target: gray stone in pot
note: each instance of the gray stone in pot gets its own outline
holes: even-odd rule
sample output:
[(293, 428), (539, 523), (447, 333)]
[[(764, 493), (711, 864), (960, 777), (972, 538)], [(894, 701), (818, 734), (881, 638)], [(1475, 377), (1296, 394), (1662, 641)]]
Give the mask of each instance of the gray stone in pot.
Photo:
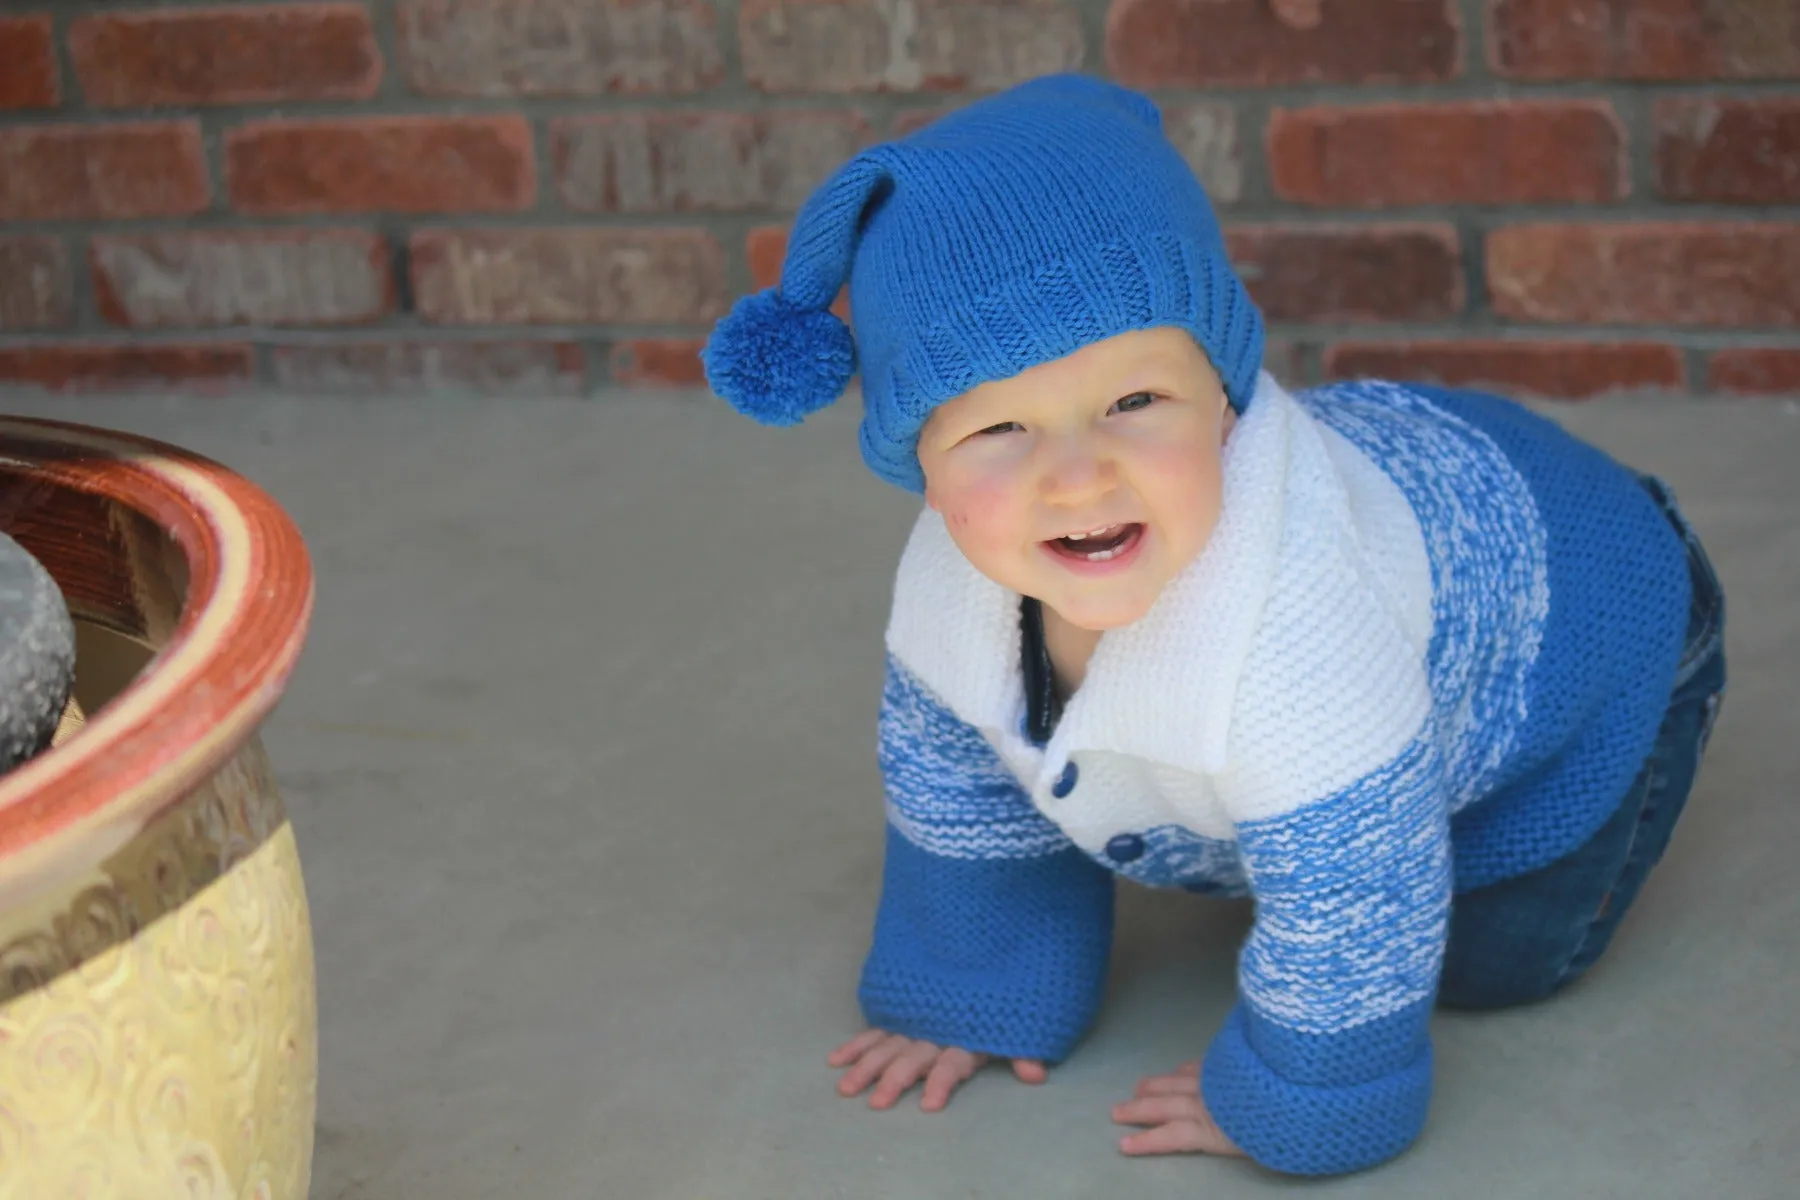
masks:
[(0, 774), (11, 770), (48, 747), (66, 706), (73, 682), (75, 656), (73, 624), (60, 589), (42, 565), (10, 537), (0, 533)]

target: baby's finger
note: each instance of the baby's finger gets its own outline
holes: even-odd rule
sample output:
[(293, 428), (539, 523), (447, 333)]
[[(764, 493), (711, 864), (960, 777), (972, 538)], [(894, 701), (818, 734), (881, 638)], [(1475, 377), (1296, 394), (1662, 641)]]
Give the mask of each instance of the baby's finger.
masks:
[(876, 1045), (864, 1051), (861, 1057), (846, 1073), (838, 1085), (839, 1094), (847, 1097), (857, 1095), (883, 1072), (911, 1043), (909, 1039), (896, 1035), (887, 1036)]
[(887, 1034), (882, 1030), (872, 1028), (859, 1033), (830, 1053), (827, 1064), (834, 1068), (845, 1066), (854, 1061), (865, 1051), (880, 1042)]
[(1047, 1075), (1046, 1067), (1038, 1060), (1014, 1059), (1012, 1065), (1015, 1076), (1022, 1082), (1035, 1085), (1045, 1082)]
[(1135, 1090), (1135, 1095), (1139, 1097), (1161, 1095), (1195, 1095), (1198, 1091), (1196, 1076), (1188, 1074), (1173, 1074), (1148, 1077), (1140, 1081)]
[(891, 1062), (869, 1099), (869, 1107), (876, 1109), (890, 1108), (907, 1089), (911, 1087), (938, 1056), (940, 1047), (928, 1042), (914, 1042)]
[(1138, 1098), (1115, 1105), (1112, 1114), (1116, 1123), (1140, 1125), (1155, 1125), (1167, 1122), (1188, 1121), (1203, 1122), (1207, 1120), (1207, 1114), (1197, 1095), (1160, 1095)]
[(1129, 1155), (1145, 1155), (1179, 1153), (1225, 1153), (1223, 1149), (1216, 1149), (1211, 1145), (1209, 1131), (1194, 1122), (1176, 1121), (1137, 1133), (1124, 1136), (1119, 1143), (1121, 1151)]
[(925, 1082), (921, 1106), (924, 1111), (938, 1111), (945, 1107), (956, 1086), (970, 1078), (986, 1061), (987, 1055), (976, 1055), (964, 1050), (952, 1048), (944, 1051), (931, 1068)]

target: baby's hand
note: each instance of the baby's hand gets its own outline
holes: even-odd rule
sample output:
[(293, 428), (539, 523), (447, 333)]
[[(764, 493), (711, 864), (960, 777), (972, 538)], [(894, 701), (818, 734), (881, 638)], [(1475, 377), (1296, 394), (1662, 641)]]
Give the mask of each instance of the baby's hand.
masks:
[(1150, 1127), (1143, 1132), (1122, 1137), (1119, 1149), (1129, 1155), (1192, 1153), (1242, 1157), (1243, 1153), (1224, 1133), (1210, 1115), (1199, 1088), (1201, 1064), (1196, 1061), (1184, 1064), (1171, 1074), (1147, 1077), (1139, 1082), (1133, 1099), (1114, 1106), (1113, 1117), (1116, 1123)]
[[(888, 1109), (922, 1076), (925, 1080), (921, 1109), (935, 1112), (945, 1107), (953, 1091), (990, 1060), (991, 1056), (904, 1037), (877, 1029), (867, 1029), (833, 1051), (827, 1062), (834, 1068), (850, 1068), (839, 1082), (838, 1091), (845, 1098), (858, 1095), (879, 1076), (879, 1081), (868, 1103), (874, 1109)], [(1011, 1061), (1014, 1073), (1023, 1083), (1040, 1084), (1047, 1078), (1044, 1066), (1036, 1060), (1016, 1059)]]

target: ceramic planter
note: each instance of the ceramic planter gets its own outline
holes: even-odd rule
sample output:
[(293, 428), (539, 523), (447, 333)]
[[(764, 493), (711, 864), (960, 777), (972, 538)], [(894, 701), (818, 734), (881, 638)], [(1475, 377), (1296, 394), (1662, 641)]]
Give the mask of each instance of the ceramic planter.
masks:
[(265, 493), (222, 467), (170, 445), (52, 422), (0, 418), (0, 526), (32, 553), (59, 583), (77, 625), (77, 700), (51, 749), (0, 780), (0, 1198), (304, 1200), (309, 1184), (316, 1098), (316, 1005), (311, 933), (296, 844), (258, 734), (301, 649), (313, 604), (310, 564), (296, 527)]

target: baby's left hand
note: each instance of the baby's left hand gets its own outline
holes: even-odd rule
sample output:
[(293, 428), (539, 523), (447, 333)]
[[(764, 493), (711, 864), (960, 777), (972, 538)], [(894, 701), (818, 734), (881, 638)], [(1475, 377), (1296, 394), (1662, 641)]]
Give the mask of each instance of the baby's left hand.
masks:
[(1184, 1063), (1175, 1073), (1146, 1077), (1138, 1084), (1133, 1099), (1113, 1106), (1112, 1115), (1116, 1123), (1151, 1127), (1142, 1132), (1122, 1137), (1119, 1149), (1129, 1155), (1196, 1153), (1243, 1157), (1243, 1152), (1222, 1132), (1209, 1113), (1199, 1090), (1200, 1062)]

